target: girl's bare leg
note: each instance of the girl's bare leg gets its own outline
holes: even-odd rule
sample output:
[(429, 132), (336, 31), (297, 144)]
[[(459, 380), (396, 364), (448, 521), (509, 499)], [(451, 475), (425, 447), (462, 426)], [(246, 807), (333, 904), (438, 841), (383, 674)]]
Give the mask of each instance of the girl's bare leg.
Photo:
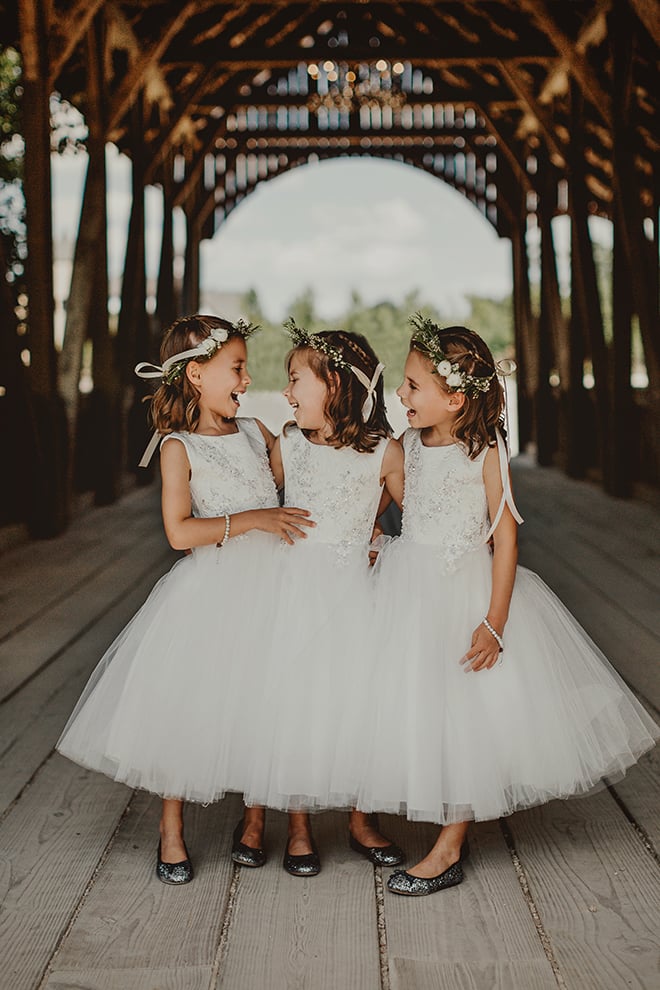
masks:
[(351, 835), (362, 845), (372, 848), (383, 848), (391, 845), (391, 840), (383, 836), (374, 825), (372, 815), (352, 809), (349, 815), (349, 830)]
[(248, 807), (244, 806), (243, 829), (241, 840), (242, 843), (253, 849), (261, 849), (263, 844), (265, 821), (265, 808), (261, 806)]
[(444, 826), (436, 842), (430, 852), (418, 863), (406, 871), (413, 876), (424, 878), (437, 877), (459, 861), (462, 847), (467, 835), (469, 825), (468, 821)]
[(183, 839), (183, 801), (176, 799), (164, 799), (162, 803), (162, 811), (160, 825), (161, 860), (166, 863), (181, 863), (187, 858), (187, 854)]
[(288, 817), (288, 851), (290, 855), (295, 856), (309, 855), (313, 852), (310, 821), (309, 814), (305, 812), (289, 812)]

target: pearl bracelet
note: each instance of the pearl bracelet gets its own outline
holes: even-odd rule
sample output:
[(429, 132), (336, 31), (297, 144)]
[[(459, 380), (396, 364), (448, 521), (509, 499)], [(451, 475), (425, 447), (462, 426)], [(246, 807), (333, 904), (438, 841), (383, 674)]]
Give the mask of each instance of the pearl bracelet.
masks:
[(503, 638), (501, 637), (486, 617), (483, 617), (482, 623), (495, 639), (497, 642), (499, 647), (499, 651), (503, 653), (504, 647)]
[(225, 545), (229, 538), (230, 530), (231, 518), (229, 514), (225, 512), (224, 516), (225, 520), (225, 528), (224, 535), (221, 541), (217, 544), (218, 548), (222, 548)]

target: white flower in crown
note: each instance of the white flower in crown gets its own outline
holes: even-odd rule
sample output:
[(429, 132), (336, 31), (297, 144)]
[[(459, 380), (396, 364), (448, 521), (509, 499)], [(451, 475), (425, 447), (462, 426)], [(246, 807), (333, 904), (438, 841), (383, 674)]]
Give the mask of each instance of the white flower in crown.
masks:
[(451, 363), (447, 360), (441, 360), (437, 365), (437, 370), (440, 375), (444, 377), (449, 376), (452, 372), (452, 367)]
[(446, 380), (447, 386), (452, 387), (458, 387), (463, 385), (463, 373), (456, 371), (454, 371), (447, 375), (446, 376)]

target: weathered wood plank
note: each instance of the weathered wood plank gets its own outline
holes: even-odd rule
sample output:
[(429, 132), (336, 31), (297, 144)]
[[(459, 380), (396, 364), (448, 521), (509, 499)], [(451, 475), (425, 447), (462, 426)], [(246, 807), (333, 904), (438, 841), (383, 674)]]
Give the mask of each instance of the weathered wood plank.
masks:
[(508, 821), (522, 865), (528, 877), (530, 889), (553, 947), (557, 961), (568, 986), (589, 990), (600, 990), (604, 987), (624, 987), (645, 990), (657, 984), (660, 951), (660, 870), (607, 791), (585, 799), (557, 802), (512, 817)]
[(155, 867), (161, 802), (158, 797), (139, 791), (103, 866), (54, 962), (50, 979), (53, 986), (61, 985), (64, 973), (70, 978), (77, 973), (92, 986), (103, 986), (104, 973), (131, 972), (152, 980), (150, 986), (155, 986), (153, 970), (184, 973), (190, 968), (195, 980), (207, 973), (207, 987), (216, 956), (233, 868), (230, 856), (230, 837), (241, 806), (240, 798), (235, 794), (208, 808), (190, 804), (184, 811), (186, 840), (195, 870), (193, 882), (180, 888), (164, 885), (155, 876)]
[(37, 544), (32, 542), (14, 547), (1, 555), (4, 579), (0, 587), (0, 639), (7, 637), (15, 629), (66, 597), (69, 591), (100, 572), (111, 560), (140, 548), (142, 540), (151, 532), (160, 532), (165, 546), (160, 513), (158, 489), (139, 489), (125, 496), (120, 504), (90, 511), (75, 521), (65, 535)]
[(394, 960), (391, 972), (391, 990), (549, 990), (556, 990), (557, 985), (554, 979), (548, 981), (548, 966), (540, 962), (473, 962), (469, 961), (470, 950), (467, 944), (473, 944), (474, 932), (464, 946), (464, 954), (462, 959), (448, 963), (402, 958)]
[[(385, 913), (390, 974), (392, 990), (423, 989), (434, 987), (469, 987), (478, 990), (556, 990), (557, 984), (526, 904), (498, 823), (490, 822), (472, 826), (469, 838), (471, 854), (465, 868), (466, 880), (462, 885), (428, 897), (410, 898), (385, 893)], [(420, 860), (437, 838), (438, 826), (406, 823), (403, 819), (381, 816), (381, 828), (406, 850), (409, 865)], [(456, 983), (446, 982), (455, 971)]]
[(87, 772), (56, 754), (42, 769), (21, 799), (10, 811), (0, 827), (1, 866), (0, 889), (0, 957), (3, 961), (2, 978), (10, 990), (33, 990), (39, 983), (46, 967), (81, 898), (130, 798), (130, 790), (100, 775)]
[(181, 969), (119, 969), (87, 970), (59, 970), (50, 977), (42, 990), (208, 990), (212, 970), (210, 966), (185, 966)]
[(103, 615), (105, 611), (125, 596), (126, 589), (143, 578), (146, 573), (151, 573), (152, 560), (160, 560), (164, 568), (167, 561), (171, 561), (171, 555), (158, 532), (145, 535), (141, 540), (141, 555), (129, 554), (117, 557), (92, 579), (75, 588), (70, 595), (36, 618), (0, 645), (0, 698), (7, 697), (60, 651), (72, 645), (83, 632)]
[(187, 966), (178, 969), (158, 967), (146, 970), (119, 969), (58, 971), (50, 976), (43, 990), (208, 990), (212, 972), (211, 967)]
[(527, 460), (521, 457), (511, 462), (517, 498), (529, 513), (531, 527), (522, 527), (521, 533), (536, 526), (537, 520), (554, 526), (557, 537), (570, 545), (575, 536), (588, 541), (608, 555), (617, 558), (625, 568), (629, 568), (656, 585), (660, 584), (660, 521), (657, 511), (647, 504), (632, 500), (624, 503), (586, 482), (577, 482), (550, 468), (532, 468)]
[(654, 705), (660, 708), (660, 673), (657, 662), (660, 649), (658, 638), (643, 628), (617, 606), (615, 589), (607, 597), (586, 578), (568, 566), (545, 546), (529, 537), (521, 544), (521, 562), (535, 571), (548, 583), (563, 602), (569, 605), (572, 613), (603, 651), (622, 677)]
[(336, 811), (313, 817), (312, 826), (322, 862), (322, 871), (317, 877), (292, 878), (281, 867), (286, 838), (286, 816), (272, 812), (268, 817), (267, 826), (269, 861), (259, 870), (242, 869), (239, 882), (227, 947), (221, 965), (217, 990), (284, 990), (290, 988), (317, 990), (335, 990), (339, 987), (380, 990), (378, 938), (373, 867), (348, 848), (347, 814)]
[(97, 623), (58, 658), (56, 662), (46, 668), (8, 701), (0, 706), (0, 816), (16, 797), (40, 765), (49, 755), (61, 732), (95, 664), (120, 630), (130, 619), (147, 595), (162, 571), (162, 565), (157, 565), (112, 608), (102, 615)]
[(660, 853), (660, 749), (657, 745), (654, 750), (644, 756), (636, 766), (630, 770), (626, 777), (614, 784), (612, 789), (624, 804), (634, 821), (645, 831), (655, 848), (656, 852)]

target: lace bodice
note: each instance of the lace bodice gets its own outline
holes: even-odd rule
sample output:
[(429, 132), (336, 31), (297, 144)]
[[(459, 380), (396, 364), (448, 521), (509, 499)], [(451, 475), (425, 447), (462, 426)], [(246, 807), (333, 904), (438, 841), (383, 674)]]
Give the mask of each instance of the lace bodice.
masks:
[(461, 558), (467, 553), (483, 545), (488, 531), (488, 507), (482, 473), (486, 449), (472, 461), (459, 443), (441, 447), (424, 447), (419, 430), (408, 428), (403, 437), (405, 457), (405, 489), (402, 522), (402, 539), (434, 546), (448, 571), (455, 570)]
[(183, 442), (191, 465), (191, 489), (193, 516), (205, 518), (252, 509), (276, 507), (279, 503), (274, 480), (270, 469), (265, 441), (256, 420), (248, 418), (238, 418), (238, 433), (222, 436), (208, 436), (186, 432), (167, 434), (160, 444), (175, 438)]
[(383, 456), (389, 441), (384, 437), (372, 453), (360, 453), (349, 447), (339, 448), (315, 444), (308, 440), (295, 424), (286, 427), (280, 438), (285, 478), (285, 504), (309, 510), (317, 526), (307, 531), (308, 537), (304, 544), (331, 544), (346, 551), (353, 547), (363, 548), (369, 543), (381, 493), (380, 479)]

